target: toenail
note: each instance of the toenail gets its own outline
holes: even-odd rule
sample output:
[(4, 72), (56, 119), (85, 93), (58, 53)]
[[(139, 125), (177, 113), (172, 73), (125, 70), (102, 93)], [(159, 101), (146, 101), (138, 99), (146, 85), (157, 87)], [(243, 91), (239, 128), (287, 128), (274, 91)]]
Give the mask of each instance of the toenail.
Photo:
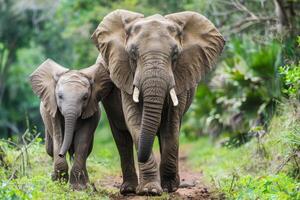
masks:
[(157, 193), (157, 189), (152, 189), (153, 194), (154, 193)]

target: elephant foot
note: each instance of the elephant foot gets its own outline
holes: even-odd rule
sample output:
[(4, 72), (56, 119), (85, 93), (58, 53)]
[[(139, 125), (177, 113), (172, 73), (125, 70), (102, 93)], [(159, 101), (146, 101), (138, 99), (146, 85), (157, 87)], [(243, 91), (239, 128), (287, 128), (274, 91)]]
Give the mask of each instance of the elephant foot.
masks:
[(55, 181), (61, 181), (68, 182), (69, 177), (68, 172), (68, 165), (66, 160), (64, 159), (58, 158), (60, 159), (56, 159), (54, 163), (54, 171), (51, 176), (52, 180)]
[(72, 190), (81, 191), (87, 189), (87, 184), (83, 184), (75, 183), (76, 184), (71, 184), (71, 186)]
[(124, 181), (121, 186), (120, 189), (120, 193), (123, 195), (131, 194), (135, 194), (136, 192), (136, 188), (138, 184), (137, 185), (137, 181)]
[(180, 183), (180, 179), (178, 173), (176, 176), (170, 177), (162, 177), (162, 179), (161, 184), (164, 192), (175, 192), (179, 187)]
[(137, 188), (137, 194), (142, 195), (156, 196), (160, 196), (161, 195), (163, 191), (161, 187), (159, 182), (157, 181), (151, 181), (153, 182), (141, 183), (139, 184)]
[(51, 174), (51, 177), (52, 181), (57, 181), (68, 182), (69, 177), (68, 173), (64, 171), (64, 172), (57, 170)]
[(76, 168), (72, 168), (70, 176), (70, 183), (72, 187), (72, 189), (77, 190), (83, 190), (87, 188), (87, 184), (89, 181), (89, 179), (86, 170), (84, 170)]

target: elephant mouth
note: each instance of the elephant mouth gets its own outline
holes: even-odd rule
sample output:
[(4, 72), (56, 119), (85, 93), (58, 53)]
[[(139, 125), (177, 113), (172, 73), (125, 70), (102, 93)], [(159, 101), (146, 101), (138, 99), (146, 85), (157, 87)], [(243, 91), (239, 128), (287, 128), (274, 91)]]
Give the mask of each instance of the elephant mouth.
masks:
[[(172, 88), (172, 90), (171, 88), (169, 92), (172, 102), (173, 102), (173, 106), (177, 106), (178, 104), (178, 99), (174, 88)], [(139, 99), (140, 91), (138, 88), (138, 87), (135, 86), (133, 92), (133, 100), (135, 103), (139, 103)]]

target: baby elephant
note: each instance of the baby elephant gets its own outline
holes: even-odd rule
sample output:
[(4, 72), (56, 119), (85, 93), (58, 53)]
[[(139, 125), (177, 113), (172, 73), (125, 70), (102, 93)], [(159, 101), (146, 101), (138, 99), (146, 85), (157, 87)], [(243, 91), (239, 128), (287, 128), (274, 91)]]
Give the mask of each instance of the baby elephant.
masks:
[(49, 58), (43, 63), (31, 74), (30, 79), (33, 91), (41, 98), (40, 111), (45, 127), (46, 152), (54, 159), (54, 171), (52, 175), (52, 180), (69, 180), (68, 170), (68, 166), (65, 154), (69, 152), (70, 156), (74, 155), (74, 162), (70, 174), (70, 183), (74, 189), (78, 190), (85, 189), (89, 180), (86, 167), (86, 160), (92, 149), (94, 133), (100, 119), (100, 111), (98, 102), (105, 91), (107, 81), (110, 81), (109, 75), (99, 67), (99, 63), (81, 70), (70, 70), (61, 66)]

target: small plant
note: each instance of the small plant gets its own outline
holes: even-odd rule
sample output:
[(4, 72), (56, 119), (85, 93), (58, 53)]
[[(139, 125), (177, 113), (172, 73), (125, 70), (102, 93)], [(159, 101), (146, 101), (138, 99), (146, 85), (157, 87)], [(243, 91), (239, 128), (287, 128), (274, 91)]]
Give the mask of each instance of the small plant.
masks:
[(299, 194), (300, 187), (300, 183), (288, 176), (285, 174), (281, 173), (277, 175), (262, 176), (260, 177), (254, 177), (249, 175), (237, 178), (235, 182), (227, 185), (232, 189), (228, 190), (226, 186), (224, 189), (229, 191), (229, 193), (227, 196), (233, 199), (279, 199), (283, 200), (294, 199), (300, 199), (300, 192)]
[(283, 66), (279, 68), (279, 71), (282, 77), (284, 85), (283, 86), (283, 93), (287, 94), (290, 97), (299, 97), (300, 83), (300, 61), (298, 64), (294, 64)]

